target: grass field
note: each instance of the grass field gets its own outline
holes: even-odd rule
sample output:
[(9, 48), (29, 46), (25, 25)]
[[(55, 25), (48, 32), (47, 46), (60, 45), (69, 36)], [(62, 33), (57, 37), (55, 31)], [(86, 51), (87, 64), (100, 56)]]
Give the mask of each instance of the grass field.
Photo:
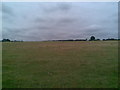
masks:
[(2, 54), (3, 76), (2, 87), (5, 88), (117, 88), (118, 80), (118, 42), (116, 41), (78, 41), (74, 42), (74, 41), (59, 42), (55, 41), (57, 42), (6, 42), (2, 44), (3, 50)]

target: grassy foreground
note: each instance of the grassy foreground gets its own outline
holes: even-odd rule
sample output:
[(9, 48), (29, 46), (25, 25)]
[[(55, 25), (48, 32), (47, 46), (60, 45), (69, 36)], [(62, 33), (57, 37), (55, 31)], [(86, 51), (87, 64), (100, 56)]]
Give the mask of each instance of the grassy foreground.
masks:
[(57, 42), (6, 42), (2, 44), (3, 50), (2, 54), (3, 76), (2, 87), (5, 88), (117, 88), (118, 80), (118, 42), (116, 41), (81, 41), (76, 42), (72, 41), (64, 42), (59, 42), (55, 41)]

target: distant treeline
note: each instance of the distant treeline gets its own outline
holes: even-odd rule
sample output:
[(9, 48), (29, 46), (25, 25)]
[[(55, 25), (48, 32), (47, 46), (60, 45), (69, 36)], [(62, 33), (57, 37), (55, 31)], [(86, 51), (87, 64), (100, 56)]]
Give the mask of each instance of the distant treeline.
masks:
[[(61, 40), (47, 40), (50, 41), (107, 41), (120, 40), (120, 39), (109, 38), (107, 39), (97, 39), (93, 36), (91, 36), (90, 39), (86, 40), (88, 39), (73, 39)], [(3, 38), (2, 42), (23, 42), (23, 40), (18, 40), (20, 41), (16, 40), (4, 39)]]
[(67, 40), (48, 40), (51, 41), (111, 41), (116, 40), (120, 40), (120, 39), (98, 39), (92, 40), (82, 39), (78, 39), (72, 40), (74, 39), (69, 39)]
[(7, 39), (3, 39), (2, 42), (23, 42), (23, 40), (19, 40), (21, 41), (17, 40), (13, 40)]
[(66, 40), (49, 40), (52, 41), (87, 41), (87, 39), (80, 39), (72, 40), (74, 39), (70, 39)]
[(77, 39), (73, 40), (75, 39), (62, 40), (50, 40), (53, 41), (107, 41), (116, 40), (120, 40), (120, 39), (116, 39), (112, 38), (104, 39), (100, 40), (102, 39), (96, 39), (95, 36), (91, 36), (89, 40), (85, 39)]
[(120, 39), (109, 38), (107, 39), (101, 39), (104, 41), (115, 40), (120, 40)]

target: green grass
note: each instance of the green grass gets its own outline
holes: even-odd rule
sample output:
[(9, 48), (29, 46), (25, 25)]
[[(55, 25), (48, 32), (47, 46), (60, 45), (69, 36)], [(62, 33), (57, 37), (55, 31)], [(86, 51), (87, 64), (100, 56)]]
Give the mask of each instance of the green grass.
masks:
[(5, 88), (117, 88), (118, 80), (118, 42), (116, 41), (90, 41), (70, 42), (59, 42), (54, 42), (7, 42), (2, 44), (3, 46), (3, 51), (2, 56), (3, 54), (3, 61), (2, 59), (3, 65), (3, 76), (2, 87)]

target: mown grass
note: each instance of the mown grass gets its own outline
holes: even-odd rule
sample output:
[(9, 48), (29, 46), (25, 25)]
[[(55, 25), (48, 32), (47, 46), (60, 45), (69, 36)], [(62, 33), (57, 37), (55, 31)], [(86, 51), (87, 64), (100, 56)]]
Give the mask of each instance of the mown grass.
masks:
[(59, 42), (55, 41), (57, 42), (13, 42), (3, 43), (3, 48), (2, 52), (3, 58), (2, 63), (3, 61), (3, 76), (2, 87), (5, 88), (117, 88), (118, 80), (118, 42), (116, 41), (93, 41), (63, 42)]

